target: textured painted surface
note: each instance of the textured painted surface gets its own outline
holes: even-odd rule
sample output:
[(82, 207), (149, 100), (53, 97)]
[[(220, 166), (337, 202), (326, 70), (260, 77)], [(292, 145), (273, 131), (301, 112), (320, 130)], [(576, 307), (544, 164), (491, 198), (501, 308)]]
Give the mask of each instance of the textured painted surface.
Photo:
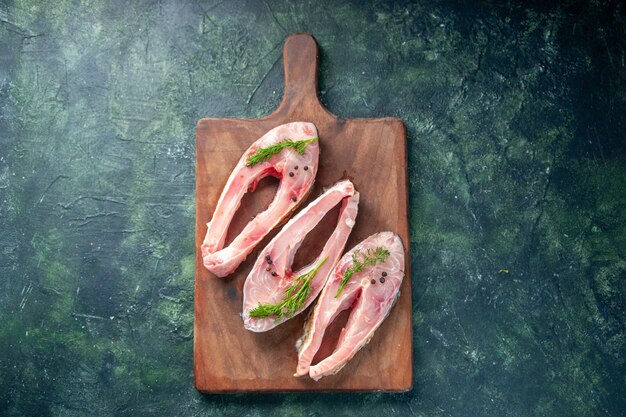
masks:
[[(311, 416), (334, 415), (497, 416), (617, 416), (626, 408), (626, 40), (624, 7), (617, 2), (559, 6), (426, 1), (401, 3), (312, 1), (139, 2), (37, 1), (0, 2), (0, 366), (0, 414), (10, 416), (154, 415)], [(282, 93), (281, 44), (287, 33), (309, 31), (317, 37), (321, 50), (321, 99), (333, 113), (348, 117), (403, 117), (409, 132), (411, 241), (414, 301), (415, 389), (407, 394), (201, 396), (194, 390), (191, 379), (194, 194), (194, 124), (199, 117), (259, 117), (276, 108)]]

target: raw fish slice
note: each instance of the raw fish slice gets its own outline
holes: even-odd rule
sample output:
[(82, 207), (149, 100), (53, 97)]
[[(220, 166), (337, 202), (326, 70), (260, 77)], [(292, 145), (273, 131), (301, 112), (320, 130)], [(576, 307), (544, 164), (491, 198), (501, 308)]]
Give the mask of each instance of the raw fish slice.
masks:
[[(354, 224), (358, 209), (359, 195), (350, 181), (344, 180), (335, 184), (291, 219), (261, 252), (244, 285), (243, 292), (243, 318), (245, 328), (255, 332), (267, 331), (298, 314), (313, 302), (322, 289), (333, 267), (341, 255)], [(322, 220), (326, 213), (340, 203), (342, 204), (336, 227), (317, 259), (298, 271), (291, 271), (291, 266), (296, 252), (308, 233)], [(299, 283), (296, 278), (315, 273), (310, 282), (311, 289), (303, 304), (293, 312), (284, 315), (276, 314), (265, 317), (251, 317), (258, 305), (276, 305), (285, 300), (287, 288)]]
[[(312, 123), (302, 122), (293, 122), (273, 128), (250, 146), (240, 159), (230, 176), (216, 206), (212, 219), (207, 225), (207, 233), (201, 248), (204, 266), (215, 275), (222, 277), (231, 273), (245, 260), (247, 256), (266, 235), (303, 202), (311, 189), (318, 169), (319, 145), (317, 139), (307, 144), (302, 155), (289, 146), (273, 156), (267, 161), (258, 163), (250, 167), (247, 166), (249, 158), (259, 149), (277, 144), (286, 139), (297, 141), (312, 139), (317, 137), (317, 129)], [(272, 176), (280, 179), (277, 193), (268, 208), (252, 219), (228, 247), (224, 247), (228, 229), (245, 193), (254, 191), (259, 181), (266, 176)]]
[[(392, 232), (381, 232), (367, 238), (344, 255), (333, 270), (305, 327), (303, 337), (297, 342), (298, 354), (298, 363), (295, 376), (302, 376), (308, 374), (315, 380), (337, 373), (371, 338), (376, 330), (387, 316), (397, 297), (404, 275), (404, 248), (399, 236)], [(326, 329), (340, 313), (351, 306), (352, 310), (345, 327), (341, 332), (336, 348), (332, 354), (315, 365), (310, 366), (321, 345)], [(390, 252), (384, 261), (365, 267), (359, 272), (354, 273), (336, 298), (336, 294), (346, 271), (353, 266), (353, 254), (357, 253), (357, 259), (363, 259), (362, 255), (382, 247)]]

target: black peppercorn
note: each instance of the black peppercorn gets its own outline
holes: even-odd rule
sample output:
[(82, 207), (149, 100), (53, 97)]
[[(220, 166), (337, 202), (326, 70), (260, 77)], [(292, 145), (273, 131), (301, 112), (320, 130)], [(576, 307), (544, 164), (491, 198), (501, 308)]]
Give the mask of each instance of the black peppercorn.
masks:
[(289, 172), (289, 176), (292, 177), (294, 176), (294, 173), (293, 172)]
[(385, 278), (383, 277), (382, 277), (379, 279), (381, 283), (384, 283), (385, 282)]
[(383, 277), (387, 276), (387, 272), (383, 271), (382, 274)]
[(270, 255), (266, 255), (265, 258), (265, 259), (269, 261), (271, 259)]
[(266, 271), (268, 271), (268, 272), (272, 269), (269, 267), (270, 266), (266, 267)]
[(375, 279), (371, 279), (371, 284), (375, 284), (376, 282), (376, 280)]
[(276, 276), (278, 274), (274, 271), (270, 274), (272, 274), (272, 276)]
[(298, 170), (296, 169), (300, 168), (296, 165), (294, 168), (294, 170)]
[(297, 201), (297, 197), (295, 196), (293, 196), (292, 199), (292, 201), (296, 202)]
[(308, 166), (306, 166), (303, 168), (306, 172), (308, 170)]

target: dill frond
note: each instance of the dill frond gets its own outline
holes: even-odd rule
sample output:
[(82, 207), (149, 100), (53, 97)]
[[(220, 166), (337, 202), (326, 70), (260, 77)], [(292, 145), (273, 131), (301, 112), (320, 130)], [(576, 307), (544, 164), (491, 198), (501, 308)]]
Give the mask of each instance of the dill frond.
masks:
[(317, 136), (306, 140), (294, 141), (288, 138), (285, 139), (275, 144), (262, 148), (257, 149), (254, 153), (249, 156), (246, 165), (248, 167), (254, 166), (255, 164), (267, 161), (274, 155), (286, 148), (292, 148), (299, 154), (303, 154), (308, 144), (319, 139)]
[(294, 279), (293, 284), (286, 289), (284, 293), (284, 300), (276, 304), (260, 304), (249, 312), (249, 317), (264, 318), (271, 316), (276, 316), (276, 322), (285, 317), (292, 317), (304, 304), (313, 289), (311, 282), (316, 275), (320, 267), (326, 262), (328, 258), (324, 258), (317, 266), (310, 271)]
[[(363, 253), (357, 250), (352, 254), (353, 265), (347, 269), (342, 279), (339, 287), (335, 295), (335, 298), (339, 296), (350, 279), (354, 274), (359, 272), (368, 266), (385, 261), (390, 256), (390, 252), (386, 249), (382, 247), (377, 247), (375, 250), (367, 249), (366, 253)], [(362, 259), (357, 258), (361, 254)]]

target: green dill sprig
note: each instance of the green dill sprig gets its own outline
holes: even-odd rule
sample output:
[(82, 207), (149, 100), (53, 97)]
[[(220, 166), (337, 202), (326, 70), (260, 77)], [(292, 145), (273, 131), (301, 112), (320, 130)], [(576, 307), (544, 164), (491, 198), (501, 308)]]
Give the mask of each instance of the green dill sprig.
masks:
[(249, 156), (246, 166), (250, 167), (258, 163), (264, 162), (270, 159), (274, 155), (286, 148), (292, 147), (298, 154), (303, 154), (308, 144), (320, 138), (316, 137), (306, 140), (294, 141), (288, 138), (285, 139), (275, 144), (262, 148), (257, 149), (254, 153)]
[[(353, 265), (346, 270), (339, 287), (334, 298), (338, 297), (352, 276), (353, 275), (361, 271), (368, 266), (385, 261), (390, 256), (390, 252), (386, 249), (382, 247), (377, 247), (375, 250), (367, 249), (366, 253), (363, 253), (357, 249), (352, 255)], [(361, 260), (358, 259), (358, 255), (362, 256)]]
[(317, 273), (320, 267), (326, 262), (328, 258), (324, 258), (317, 266), (310, 271), (294, 279), (293, 284), (286, 289), (284, 293), (284, 300), (276, 304), (260, 304), (248, 313), (250, 317), (263, 318), (271, 316), (276, 316), (277, 322), (284, 317), (292, 317), (304, 304), (313, 289), (311, 282)]

